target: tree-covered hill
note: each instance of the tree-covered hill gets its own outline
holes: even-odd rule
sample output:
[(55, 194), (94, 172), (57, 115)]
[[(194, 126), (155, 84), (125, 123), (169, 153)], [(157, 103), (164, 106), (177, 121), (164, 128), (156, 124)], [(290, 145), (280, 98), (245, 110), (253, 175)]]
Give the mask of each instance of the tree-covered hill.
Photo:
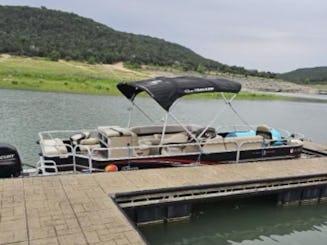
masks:
[(282, 79), (298, 83), (309, 84), (327, 84), (327, 67), (315, 67), (313, 68), (304, 68), (295, 70), (287, 73), (280, 74), (277, 76)]
[(210, 71), (214, 71), (271, 77), (275, 74), (247, 70), (242, 67), (229, 66), (202, 57), (191, 50), (180, 45), (156, 38), (117, 31), (111, 28), (87, 18), (82, 17), (72, 13), (68, 13), (54, 10), (49, 10), (43, 7), (39, 8), (12, 6), (0, 6), (0, 53), (6, 53), (18, 55), (48, 57), (53, 60), (60, 59), (86, 61), (90, 63), (106, 63), (108, 64), (121, 61), (136, 65), (149, 65), (170, 66), (185, 70), (192, 70), (201, 72)]

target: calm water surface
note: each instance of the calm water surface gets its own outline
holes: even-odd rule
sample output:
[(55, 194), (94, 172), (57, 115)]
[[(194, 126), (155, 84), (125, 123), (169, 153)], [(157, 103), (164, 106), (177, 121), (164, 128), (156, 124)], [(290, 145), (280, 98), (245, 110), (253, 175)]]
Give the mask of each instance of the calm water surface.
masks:
[[(327, 205), (322, 205), (294, 208), (277, 208), (269, 202), (255, 200), (257, 201), (232, 202), (201, 205), (195, 208), (193, 216), (189, 222), (145, 227), (141, 229), (151, 244), (313, 244), (327, 244)], [(97, 126), (112, 125), (127, 126), (129, 102), (122, 97), (70, 94), (6, 90), (0, 90), (0, 142), (10, 143), (16, 146), (21, 154), (23, 161), (34, 165), (38, 158), (39, 147), (36, 143), (39, 131), (67, 129), (96, 128)], [(292, 132), (301, 132), (308, 138), (321, 143), (327, 144), (327, 103), (288, 102), (284, 101), (235, 101), (233, 105), (240, 115), (250, 124), (259, 124), (264, 123), (279, 128), (287, 129)], [(231, 124), (241, 124), (240, 120), (229, 110), (224, 110), (224, 103), (211, 100), (183, 100), (174, 106), (173, 113), (184, 123), (206, 124), (211, 121), (214, 115), (220, 112), (218, 120), (212, 125), (216, 127)], [(163, 119), (164, 113), (153, 101), (147, 98), (140, 98), (136, 101), (145, 111), (150, 112), (155, 121), (159, 122)], [(149, 123), (146, 118), (140, 114), (133, 114), (134, 125)]]
[(308, 245), (319, 244), (323, 245), (327, 244), (327, 204), (322, 204), (314, 206), (292, 207), (287, 208), (283, 207), (277, 207), (269, 200), (264, 200), (256, 199), (254, 200), (232, 201), (222, 201), (218, 203), (202, 204), (194, 207), (192, 216), (189, 221), (147, 226), (141, 227), (142, 232), (151, 244), (164, 245), (162, 244), (182, 245), (186, 244), (199, 245), (217, 244), (268, 245), (284, 244), (287, 245), (299, 244)]

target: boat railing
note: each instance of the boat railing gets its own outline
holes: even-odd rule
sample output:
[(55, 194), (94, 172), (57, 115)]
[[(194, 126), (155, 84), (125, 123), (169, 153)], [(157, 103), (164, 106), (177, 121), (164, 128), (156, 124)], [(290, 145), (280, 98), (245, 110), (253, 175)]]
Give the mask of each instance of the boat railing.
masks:
[[(102, 148), (104, 147), (98, 148), (88, 149), (86, 153), (82, 154), (76, 151), (76, 156), (87, 156), (89, 159), (89, 167), (92, 168), (92, 160), (110, 161), (113, 160), (143, 159), (151, 157), (156, 158), (168, 157), (171, 155), (192, 155), (207, 152), (203, 152), (203, 145), (223, 145), (227, 143), (224, 140), (220, 142), (207, 142), (195, 143), (179, 143), (169, 144), (151, 145), (141, 146), (143, 145), (134, 146), (112, 147)], [(262, 149), (268, 148), (267, 147), (269, 140), (259, 139), (261, 140), (256, 139), (252, 140), (247, 140), (239, 142), (228, 141), (228, 144), (235, 144), (235, 150), (230, 150), (226, 149), (221, 152), (236, 151), (236, 156), (235, 161), (239, 163), (240, 157), (240, 153), (244, 150), (251, 149), (244, 146), (255, 143), (259, 143)], [(177, 152), (164, 155), (160, 152), (164, 149), (184, 149), (188, 147), (193, 147), (194, 151), (184, 152)], [(140, 150), (151, 150), (151, 149), (158, 152), (158, 154), (144, 155), (140, 155), (136, 153)], [(125, 151), (124, 156), (116, 157), (112, 157), (110, 153), (116, 150)], [(75, 149), (79, 149), (77, 148), (82, 145), (76, 145)], [(99, 158), (99, 153), (104, 153), (100, 156)]]
[[(81, 171), (84, 172), (103, 171), (103, 170), (93, 168), (93, 161), (131, 160), (133, 159), (158, 158), (167, 157), (171, 155), (190, 155), (207, 153), (203, 151), (203, 145), (222, 145), (226, 144), (224, 137), (222, 141), (214, 142), (206, 142), (206, 140), (192, 143), (176, 143), (153, 145), (139, 145), (133, 146), (111, 147), (99, 147), (93, 148), (83, 145), (78, 144), (73, 146), (69, 144), (63, 144), (69, 149), (66, 154), (50, 155), (48, 156), (44, 155), (40, 158), (44, 159), (39, 161), (43, 164), (39, 165), (44, 168), (46, 162), (46, 168), (49, 169), (53, 168), (52, 172), (57, 173), (55, 163), (45, 160), (44, 157), (56, 157), (63, 158), (72, 156), (72, 164), (61, 164), (60, 167), (72, 167), (74, 173)], [(221, 152), (236, 151), (235, 163), (240, 161), (241, 152), (249, 148), (245, 148), (246, 145), (254, 143), (261, 143), (261, 148), (264, 149), (267, 147), (267, 140), (260, 139), (239, 141), (229, 141), (228, 144), (235, 144), (235, 150), (220, 150)], [(88, 166), (78, 164), (76, 158), (81, 157), (88, 159)], [(112, 156), (113, 151), (118, 151), (123, 152), (122, 156)], [(158, 154), (147, 154), (141, 155), (143, 151), (150, 152), (155, 152)], [(57, 147), (61, 146), (63, 145), (54, 145), (52, 144), (47, 146)], [(79, 131), (67, 130), (64, 132), (81, 132)], [(162, 153), (163, 149), (169, 151), (165, 154)], [(44, 149), (47, 144), (42, 144), (41, 148)], [(84, 151), (80, 151), (81, 147), (83, 147)], [(187, 153), (182, 150), (188, 149)], [(53, 165), (53, 167), (49, 167), (48, 164)], [(52, 131), (53, 133), (58, 131)]]
[[(74, 146), (70, 144), (65, 143), (61, 144), (46, 144), (42, 140), (60, 138), (58, 139), (66, 138), (68, 139), (67, 135), (71, 135), (76, 134), (83, 132), (89, 132), (96, 131), (93, 129), (84, 129), (82, 130), (56, 130), (39, 132), (39, 142), (43, 153), (45, 152), (45, 147), (54, 147), (58, 149), (64, 145), (67, 149), (66, 153), (53, 154), (49, 155), (43, 154), (40, 158), (37, 164), (37, 168), (39, 168), (41, 172), (48, 170), (50, 170), (49, 174), (57, 174), (58, 167), (54, 161), (50, 160), (45, 160), (44, 158), (45, 156), (52, 157), (56, 157), (63, 158), (72, 157), (72, 163), (68, 164), (60, 164), (60, 168), (72, 168), (74, 173), (79, 172), (77, 169), (82, 169), (83, 172), (92, 172), (94, 169), (92, 163), (92, 159), (89, 160), (89, 166), (85, 166), (80, 164), (77, 164), (76, 159), (78, 145)], [(89, 153), (90, 157), (92, 155), (90, 151)], [(101, 171), (98, 168), (97, 171)], [(54, 166), (49, 166), (52, 164)]]
[[(92, 153), (90, 149), (87, 149), (89, 162), (88, 166), (82, 165), (77, 163), (76, 158), (79, 155), (77, 150), (80, 145), (73, 146), (69, 144), (51, 144), (41, 143), (41, 148), (44, 153), (44, 147), (53, 147), (58, 148), (63, 146), (64, 145), (67, 149), (67, 153), (61, 153), (48, 155), (43, 153), (40, 157), (40, 158), (36, 165), (36, 169), (41, 172), (42, 175), (58, 174), (59, 171), (56, 162), (53, 160), (46, 160), (45, 157), (52, 157), (65, 158), (72, 157), (72, 163), (64, 164), (60, 164), (60, 168), (71, 168), (73, 169), (73, 173), (82, 172), (88, 172), (92, 173), (95, 169), (93, 168), (92, 159)], [(96, 169), (96, 171), (101, 171), (100, 169)], [(77, 170), (80, 169), (82, 170)]]
[(46, 160), (42, 157), (40, 157), (40, 158), (36, 165), (37, 174), (46, 175), (58, 174), (58, 169), (55, 161), (51, 160)]
[(241, 149), (244, 145), (248, 144), (257, 143), (261, 143), (262, 149), (264, 149), (266, 145), (265, 142), (264, 138), (263, 140), (252, 140), (240, 142), (232, 142), (236, 144), (237, 149), (235, 162), (238, 163), (239, 163), (240, 159), (240, 155), (242, 151), (242, 149)]
[[(75, 174), (77, 172), (77, 168), (84, 169), (84, 173), (85, 172), (91, 173), (96, 170), (98, 172), (104, 170), (99, 169), (95, 169), (93, 166), (94, 155), (94, 151), (92, 150), (94, 149), (86, 148), (87, 150), (88, 166), (83, 165), (79, 164), (77, 164), (76, 160), (76, 156), (80, 156), (82, 154), (79, 154), (77, 150), (82, 145), (75, 145), (73, 149), (73, 170)], [(103, 149), (101, 148), (95, 148), (94, 150), (99, 149)]]
[(77, 134), (83, 132), (92, 132), (96, 130), (94, 129), (83, 129), (79, 130), (61, 130), (43, 131), (38, 133), (39, 138), (40, 140), (49, 139), (53, 139), (58, 137), (59, 138), (67, 137), (68, 133), (70, 135)]
[[(168, 147), (177, 147), (181, 148), (189, 146), (199, 146), (199, 144), (197, 143), (175, 143), (173, 144), (150, 145), (125, 146), (119, 147), (108, 147), (104, 148), (104, 147), (88, 149), (87, 151), (87, 155), (91, 157), (94, 160), (104, 160), (102, 161), (111, 160), (133, 159), (148, 158), (149, 156), (154, 157), (163, 157), (163, 155), (161, 154), (141, 155), (137, 153), (143, 150), (157, 150), (159, 153), (163, 148)], [(125, 151), (126, 154), (122, 154), (125, 156), (118, 157), (114, 157), (110, 156), (112, 152), (117, 151), (117, 150), (121, 151)], [(76, 151), (76, 155), (81, 156), (85, 156), (85, 154), (82, 154)], [(188, 153), (192, 154), (198, 154), (199, 151), (194, 151)], [(83, 146), (84, 149), (86, 145), (76, 145), (76, 148)], [(104, 154), (99, 154), (99, 153), (103, 153)], [(98, 156), (101, 155), (101, 157)]]
[(235, 124), (233, 125), (220, 125), (220, 126), (216, 128), (217, 132), (225, 132), (242, 131), (253, 130), (255, 131), (257, 126), (255, 125), (249, 125), (239, 124)]

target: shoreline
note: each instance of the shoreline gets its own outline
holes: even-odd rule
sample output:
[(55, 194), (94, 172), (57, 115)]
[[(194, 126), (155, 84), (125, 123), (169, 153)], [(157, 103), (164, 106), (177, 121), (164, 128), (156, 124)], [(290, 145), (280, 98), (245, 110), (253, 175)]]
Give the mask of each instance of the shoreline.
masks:
[[(295, 93), (292, 95), (280, 95), (269, 92), (247, 91), (242, 91), (236, 96), (235, 100), (261, 101), (285, 101), (304, 102), (323, 103), (327, 103), (327, 95), (326, 98), (303, 97), (299, 96)], [(0, 86), (0, 90), (15, 90), (22, 91), (37, 92), (54, 93), (75, 94), (86, 95), (109, 96), (123, 96), (118, 93), (107, 93), (99, 91), (95, 93), (89, 92), (71, 91), (67, 91), (59, 90), (61, 91), (49, 90), (43, 90), (24, 88), (9, 88)], [(214, 99), (222, 99), (220, 95), (204, 94), (197, 94), (199, 95), (194, 95), (183, 97), (186, 99), (192, 100), (195, 99), (203, 99), (207, 100)], [(142, 95), (140, 96), (145, 97), (146, 95)], [(308, 93), (304, 95), (309, 95)]]
[[(134, 70), (124, 67), (122, 63), (110, 65), (106, 64), (98, 64), (94, 65), (75, 61), (52, 61), (42, 58), (36, 58), (5, 55), (0, 55), (0, 89), (8, 89), (62, 93), (82, 94), (107, 95), (116, 96), (121, 95), (115, 85), (121, 81), (133, 81), (147, 79), (152, 77), (165, 76), (186, 76), (217, 77), (236, 81), (241, 83), (243, 88), (236, 98), (238, 100), (278, 100), (320, 102), (327, 102), (327, 96), (321, 95), (321, 98), (315, 98), (314, 92), (320, 91), (317, 88), (311, 87), (283, 81), (282, 80), (227, 74), (216, 73), (204, 74), (193, 72), (186, 72), (174, 70), (167, 68), (145, 67)], [(188, 96), (185, 98), (200, 98), (204, 99), (217, 98), (217, 94), (200, 94), (196, 96)], [(306, 96), (298, 96), (298, 93), (302, 93)], [(283, 94), (286, 91), (287, 95)]]

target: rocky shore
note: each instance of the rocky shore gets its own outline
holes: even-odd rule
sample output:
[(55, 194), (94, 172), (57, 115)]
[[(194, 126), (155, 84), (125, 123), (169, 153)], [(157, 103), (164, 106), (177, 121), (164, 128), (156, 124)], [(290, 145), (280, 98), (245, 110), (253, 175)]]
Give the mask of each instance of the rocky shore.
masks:
[(234, 80), (238, 81), (242, 84), (243, 90), (253, 91), (266, 92), (279, 92), (294, 93), (298, 93), (313, 94), (318, 93), (317, 89), (307, 86), (281, 80), (256, 77), (238, 77), (234, 76), (236, 77), (228, 77)]
[[(219, 74), (211, 75), (210, 73), (209, 77), (219, 77), (236, 81), (240, 82), (242, 85), (242, 91), (267, 92), (272, 92), (277, 93), (275, 92), (293, 93), (314, 94), (318, 94), (318, 89), (309, 86), (293, 83), (278, 79), (273, 79), (257, 77), (249, 76), (238, 75), (226, 74)], [(148, 72), (151, 77), (164, 76), (177, 76), (186, 75), (205, 76), (209, 75), (202, 75), (198, 73), (190, 72), (178, 72), (156, 71), (150, 70)]]

